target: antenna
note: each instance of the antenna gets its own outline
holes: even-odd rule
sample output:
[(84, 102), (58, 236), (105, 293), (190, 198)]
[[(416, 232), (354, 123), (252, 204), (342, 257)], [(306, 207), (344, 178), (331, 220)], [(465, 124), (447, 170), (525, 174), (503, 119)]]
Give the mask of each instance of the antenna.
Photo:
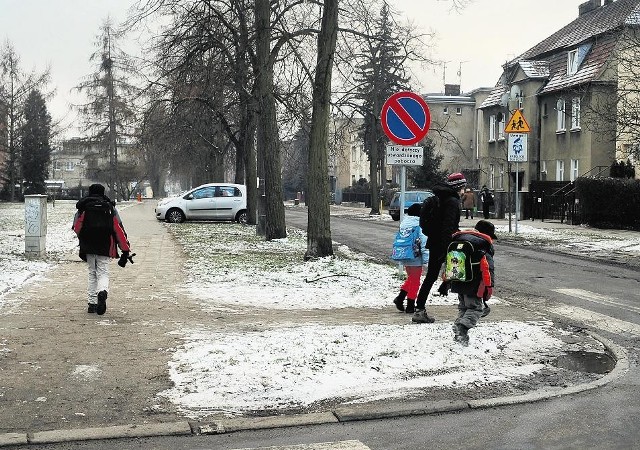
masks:
[(460, 87), (460, 91), (462, 92), (462, 64), (463, 64), (469, 61), (460, 61), (459, 64), (459, 69), (457, 73)]
[(446, 71), (447, 63), (451, 62), (452, 61), (441, 61), (441, 63), (443, 67), (443, 90), (446, 83)]

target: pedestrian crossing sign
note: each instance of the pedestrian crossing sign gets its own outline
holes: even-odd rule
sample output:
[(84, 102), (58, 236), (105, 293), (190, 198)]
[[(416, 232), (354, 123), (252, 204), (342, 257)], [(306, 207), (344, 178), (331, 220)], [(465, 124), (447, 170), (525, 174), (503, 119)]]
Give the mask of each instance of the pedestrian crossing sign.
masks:
[(515, 111), (506, 125), (504, 131), (507, 133), (528, 133), (531, 131), (529, 125), (525, 119), (520, 109), (515, 110)]

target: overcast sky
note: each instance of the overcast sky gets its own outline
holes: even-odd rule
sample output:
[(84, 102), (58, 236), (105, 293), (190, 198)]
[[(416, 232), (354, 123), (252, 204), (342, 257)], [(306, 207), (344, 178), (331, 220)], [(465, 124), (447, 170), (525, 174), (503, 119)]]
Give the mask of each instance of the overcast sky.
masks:
[[(435, 32), (437, 36), (431, 55), (433, 59), (446, 61), (446, 83), (461, 83), (464, 92), (478, 87), (494, 85), (501, 72), (501, 64), (531, 47), (577, 17), (579, 4), (585, 0), (541, 0), (516, 2), (505, 0), (472, 0), (471, 4), (461, 11), (452, 11), (450, 0), (391, 0), (391, 4), (408, 17), (417, 28), (425, 32)], [(53, 87), (57, 88), (57, 95), (49, 104), (50, 113), (58, 120), (67, 114), (67, 121), (72, 121), (73, 115), (68, 114), (68, 104), (80, 102), (78, 96), (70, 91), (85, 76), (93, 72), (88, 60), (95, 48), (94, 43), (100, 25), (109, 14), (116, 24), (124, 19), (128, 8), (136, 0), (0, 0), (0, 39), (11, 42), (21, 59), (23, 69), (34, 69), (41, 71), (50, 65)], [(443, 65), (419, 70), (420, 92), (441, 92), (443, 88)], [(461, 78), (457, 75), (461, 66)]]

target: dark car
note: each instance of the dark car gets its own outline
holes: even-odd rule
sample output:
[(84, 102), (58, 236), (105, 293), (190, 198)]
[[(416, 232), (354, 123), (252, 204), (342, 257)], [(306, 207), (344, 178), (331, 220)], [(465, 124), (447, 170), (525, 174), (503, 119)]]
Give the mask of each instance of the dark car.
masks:
[[(406, 214), (409, 207), (416, 203), (420, 204), (427, 198), (434, 195), (429, 189), (425, 191), (406, 191), (404, 199), (404, 213)], [(393, 220), (398, 221), (400, 218), (400, 191), (394, 194), (388, 209), (389, 214)]]

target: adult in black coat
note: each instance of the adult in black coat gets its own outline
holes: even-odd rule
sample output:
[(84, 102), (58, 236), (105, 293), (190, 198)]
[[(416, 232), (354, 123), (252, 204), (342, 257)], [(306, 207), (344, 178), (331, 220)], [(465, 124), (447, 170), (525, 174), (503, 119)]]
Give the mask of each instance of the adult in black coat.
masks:
[[(447, 252), (447, 248), (452, 239), (452, 235), (459, 230), (460, 214), (460, 195), (464, 192), (467, 182), (463, 174), (459, 173), (450, 174), (445, 183), (437, 184), (432, 190), (438, 200), (438, 207), (434, 209), (429, 218), (421, 218), (421, 224), (426, 221), (423, 231), (427, 237), (427, 247), (429, 251), (429, 260), (426, 274), (416, 300), (416, 310), (412, 318), (412, 322), (423, 323), (432, 323), (436, 321), (426, 313), (426, 302), (432, 287), (438, 277)], [(449, 288), (444, 284), (439, 291), (444, 296)]]

